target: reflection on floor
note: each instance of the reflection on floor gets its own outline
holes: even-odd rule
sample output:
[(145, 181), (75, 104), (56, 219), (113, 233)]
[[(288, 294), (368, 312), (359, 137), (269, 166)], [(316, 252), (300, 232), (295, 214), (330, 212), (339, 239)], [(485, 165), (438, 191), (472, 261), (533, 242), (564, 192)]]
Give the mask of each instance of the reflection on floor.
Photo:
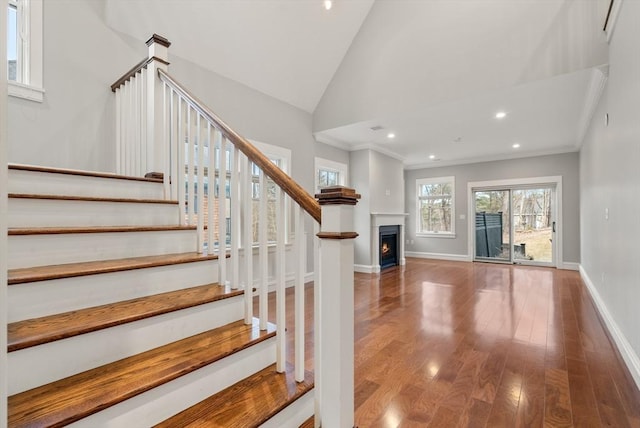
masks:
[[(493, 427), (640, 426), (640, 394), (610, 341), (577, 272), (544, 268), (414, 259), (409, 259), (406, 266), (387, 269), (381, 274), (356, 274), (355, 285), (355, 383), (356, 425), (360, 427)], [(307, 366), (312, 370), (312, 328), (313, 288), (307, 284)], [(293, 336), (292, 312), (288, 318), (288, 335)], [(292, 308), (292, 292), (288, 289), (287, 305)], [(293, 359), (291, 345), (288, 351)]]

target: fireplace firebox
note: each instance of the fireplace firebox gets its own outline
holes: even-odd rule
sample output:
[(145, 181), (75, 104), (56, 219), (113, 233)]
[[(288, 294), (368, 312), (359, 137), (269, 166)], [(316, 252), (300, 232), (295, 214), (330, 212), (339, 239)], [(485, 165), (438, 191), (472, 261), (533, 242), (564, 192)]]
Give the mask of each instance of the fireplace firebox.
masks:
[(380, 268), (382, 269), (393, 266), (399, 265), (398, 249), (399, 245), (398, 240), (400, 229), (400, 225), (395, 225), (391, 226), (379, 226), (379, 258)]

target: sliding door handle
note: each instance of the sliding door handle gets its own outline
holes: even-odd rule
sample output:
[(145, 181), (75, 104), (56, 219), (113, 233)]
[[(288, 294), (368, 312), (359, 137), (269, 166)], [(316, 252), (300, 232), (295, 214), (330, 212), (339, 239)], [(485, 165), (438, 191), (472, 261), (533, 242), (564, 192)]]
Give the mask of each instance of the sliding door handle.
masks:
[(556, 231), (556, 223), (554, 220), (552, 223), (552, 232), (555, 233)]

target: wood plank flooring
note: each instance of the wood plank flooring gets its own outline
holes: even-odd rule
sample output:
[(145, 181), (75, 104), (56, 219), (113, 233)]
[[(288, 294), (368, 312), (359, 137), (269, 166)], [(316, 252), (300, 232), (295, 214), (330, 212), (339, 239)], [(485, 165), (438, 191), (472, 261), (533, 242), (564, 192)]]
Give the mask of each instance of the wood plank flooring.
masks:
[[(391, 268), (379, 275), (355, 274), (355, 418), (358, 428), (382, 427), (640, 427), (640, 394), (609, 337), (577, 272), (534, 267), (409, 259), (406, 266)], [(307, 325), (307, 369), (312, 369), (313, 351), (312, 331), (313, 289), (309, 284), (306, 289)], [(288, 288), (288, 336), (293, 337), (292, 290)], [(287, 355), (293, 360), (291, 345)]]

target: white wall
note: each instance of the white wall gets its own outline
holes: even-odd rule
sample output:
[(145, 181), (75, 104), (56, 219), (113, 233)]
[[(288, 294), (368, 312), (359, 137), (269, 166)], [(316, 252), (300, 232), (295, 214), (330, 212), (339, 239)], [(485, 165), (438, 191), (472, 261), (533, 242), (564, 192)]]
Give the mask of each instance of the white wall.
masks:
[(318, 142), (316, 142), (315, 147), (315, 156), (348, 165), (349, 163), (349, 152), (347, 151), (333, 146)]
[[(581, 228), (581, 265), (585, 281), (595, 292), (594, 296), (623, 355), (640, 385), (640, 334), (638, 312), (638, 303), (640, 299), (640, 264), (638, 260), (638, 241), (640, 237), (640, 35), (640, 1), (623, 1), (611, 41), (609, 77), (604, 93), (594, 117), (580, 154)], [(604, 115), (609, 114), (609, 125), (605, 127)]]
[(404, 188), (404, 180), (403, 165), (401, 161), (390, 157), (375, 151), (370, 151), (370, 158), (370, 210), (371, 212), (386, 213), (404, 213), (404, 201), (405, 197)]
[(350, 152), (349, 173), (349, 183), (362, 197), (354, 208), (354, 220), (355, 230), (359, 235), (355, 240), (355, 250), (354, 261), (356, 265), (371, 266), (370, 247), (370, 206), (371, 202), (370, 191), (370, 150), (361, 150), (359, 151)]
[[(580, 216), (579, 203), (579, 160), (578, 153), (568, 153), (564, 154), (470, 164), (435, 168), (405, 170), (406, 211), (410, 214), (407, 220), (407, 234), (406, 239), (413, 240), (414, 244), (407, 244), (405, 250), (412, 252), (432, 253), (466, 257), (471, 257), (468, 253), (468, 196), (467, 183), (472, 182), (550, 176), (562, 176), (563, 246), (562, 261), (576, 263), (580, 261), (579, 223)], [(416, 179), (434, 177), (448, 177), (455, 176), (455, 211), (456, 215), (455, 238), (423, 237), (416, 236), (417, 221), (416, 208)], [(461, 214), (465, 215), (465, 220), (460, 219)]]
[(115, 167), (114, 132), (114, 96), (110, 89), (111, 84), (146, 55), (146, 46), (126, 40), (105, 26), (103, 16), (103, 1), (80, 2), (72, 0), (44, 1), (44, 102), (40, 103), (14, 98), (9, 98), (9, 141), (8, 156), (10, 162), (103, 171), (113, 171)]
[(372, 265), (371, 238), (371, 212), (396, 213), (404, 213), (404, 182), (402, 162), (375, 151), (369, 149), (350, 152), (350, 184), (362, 197), (354, 210), (356, 231), (359, 235), (355, 242), (355, 263), (365, 270)]

